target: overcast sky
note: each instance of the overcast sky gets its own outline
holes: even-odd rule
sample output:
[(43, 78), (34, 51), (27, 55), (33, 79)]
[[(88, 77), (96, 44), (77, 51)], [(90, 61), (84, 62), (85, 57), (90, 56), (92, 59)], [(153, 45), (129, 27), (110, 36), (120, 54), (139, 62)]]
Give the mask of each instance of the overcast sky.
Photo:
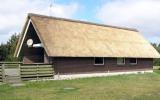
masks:
[[(0, 0), (0, 43), (5, 43), (12, 34), (16, 32), (16, 33), (20, 33), (24, 24), (27, 13), (34, 13), (47, 15), (61, 17), (65, 18), (69, 18), (87, 21), (106, 24), (108, 25), (119, 26), (127, 27), (136, 28), (144, 35), (146, 39), (152, 42), (160, 43), (160, 0)], [(52, 7), (50, 8), (51, 3)]]

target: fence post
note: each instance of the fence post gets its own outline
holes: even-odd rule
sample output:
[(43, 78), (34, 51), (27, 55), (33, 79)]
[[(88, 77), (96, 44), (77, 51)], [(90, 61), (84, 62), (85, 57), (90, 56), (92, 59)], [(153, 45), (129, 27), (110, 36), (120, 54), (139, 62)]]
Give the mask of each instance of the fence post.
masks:
[(18, 64), (19, 72), (19, 76), (22, 81), (21, 74), (21, 64)]
[(37, 80), (39, 79), (38, 72), (38, 63), (36, 67), (36, 68)]
[(5, 82), (5, 66), (6, 65), (2, 64), (2, 82)]
[(54, 70), (54, 66), (52, 65), (51, 64), (53, 73), (53, 77), (54, 79), (54, 74), (55, 74)]

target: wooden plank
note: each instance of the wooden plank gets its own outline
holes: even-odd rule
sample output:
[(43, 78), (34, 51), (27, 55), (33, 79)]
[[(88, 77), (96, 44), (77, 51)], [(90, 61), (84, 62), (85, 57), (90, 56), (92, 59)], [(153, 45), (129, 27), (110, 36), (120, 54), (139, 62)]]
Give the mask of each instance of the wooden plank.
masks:
[(31, 76), (29, 75), (37, 76), (37, 73), (25, 73), (21, 74), (21, 76), (25, 75), (28, 76), (26, 75)]
[(53, 73), (38, 73), (38, 77), (40, 75), (44, 76), (42, 75), (50, 75), (48, 74), (52, 75), (51, 74), (53, 75)]
[(40, 67), (29, 67), (31, 68), (27, 67), (29, 68), (20, 68), (23, 69), (54, 69), (51, 67), (44, 67), (38, 68)]
[(25, 69), (32, 68), (38, 68), (35, 66), (21, 66), (21, 69)]
[(38, 69), (38, 71), (51, 71), (49, 70), (53, 71), (53, 68), (47, 68), (45, 69)]
[(23, 81), (30, 80), (36, 80), (44, 78), (44, 77), (53, 78), (54, 74), (54, 70), (52, 65), (27, 65), (25, 66), (20, 66), (21, 76), (21, 77)]
[(53, 73), (53, 71), (51, 70), (47, 71), (41, 71), (35, 72), (31, 71), (21, 72), (21, 74), (25, 74), (38, 73)]
[(0, 64), (22, 64), (22, 62), (0, 62)]
[(54, 69), (51, 67), (40, 67), (42, 68), (37, 68), (40, 69)]
[(21, 77), (35, 77), (38, 76), (36, 77), (43, 76), (53, 76), (53, 74), (45, 74), (39, 75), (35, 74), (37, 75), (21, 75)]
[(20, 70), (53, 70), (53, 68), (48, 68), (50, 67), (46, 68), (24, 68), (26, 69), (21, 68)]
[(34, 74), (35, 73), (36, 75), (37, 72), (30, 71), (28, 72), (21, 72), (21, 74)]
[(48, 71), (52, 70), (53, 72), (53, 68), (48, 68), (42, 69), (38, 69), (34, 68), (36, 69), (21, 69), (21, 72), (26, 71), (38, 71), (36, 70), (41, 71)]
[(21, 73), (21, 75), (25, 75), (38, 74), (53, 74), (53, 72), (37, 72), (37, 73), (25, 72), (26, 73)]
[(35, 66), (21, 66), (22, 69), (27, 68), (38, 68), (36, 67), (41, 68), (49, 68), (47, 67), (52, 68), (54, 67), (50, 66), (43, 66), (45, 65), (41, 66), (37, 66), (33, 65)]
[(53, 74), (43, 74), (41, 75), (21, 75), (21, 77), (33, 77), (46, 76), (53, 76)]
[[(37, 78), (33, 77), (35, 78), (22, 78), (22, 81), (26, 81), (33, 80), (37, 80)], [(39, 77), (39, 80), (44, 79), (53, 79), (53, 77)]]
[(38, 65), (38, 67), (52, 67), (52, 65)]
[(37, 70), (35, 69), (22, 69), (19, 71), (24, 72), (33, 72)]
[(38, 68), (53, 68), (53, 66), (38, 66)]
[(38, 71), (38, 73), (54, 73), (54, 71), (52, 70), (48, 70), (50, 71)]
[(18, 68), (20, 66), (18, 65), (5, 65), (4, 64), (5, 68)]
[(6, 66), (18, 66), (20, 64), (3, 64)]

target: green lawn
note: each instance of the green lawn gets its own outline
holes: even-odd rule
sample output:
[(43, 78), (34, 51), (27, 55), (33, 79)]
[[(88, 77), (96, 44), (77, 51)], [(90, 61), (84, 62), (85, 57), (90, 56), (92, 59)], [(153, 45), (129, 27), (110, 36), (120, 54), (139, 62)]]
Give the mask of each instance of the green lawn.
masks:
[(144, 74), (132, 75), (110, 76), (110, 77), (90, 78), (79, 79), (73, 80), (53, 81), (47, 81), (31, 82), (27, 82), (25, 87), (13, 87), (6, 85), (0, 85), (0, 100), (111, 100), (109, 99), (116, 100), (126, 100), (130, 99), (141, 100), (160, 100), (160, 71), (156, 71), (153, 73)]

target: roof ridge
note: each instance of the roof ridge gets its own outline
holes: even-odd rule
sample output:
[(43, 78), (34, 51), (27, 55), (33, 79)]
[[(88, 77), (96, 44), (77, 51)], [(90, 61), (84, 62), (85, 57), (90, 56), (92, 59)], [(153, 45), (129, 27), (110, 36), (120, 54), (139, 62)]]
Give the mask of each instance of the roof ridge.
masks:
[(96, 23), (92, 22), (85, 21), (72, 19), (64, 18), (57, 17), (44, 15), (32, 13), (28, 13), (28, 15), (29, 17), (34, 16), (36, 16), (48, 18), (60, 20), (74, 22), (81, 23), (93, 25), (101, 26), (114, 28), (127, 30), (134, 31), (138, 32), (138, 30), (134, 28), (132, 28), (122, 27), (109, 25)]

